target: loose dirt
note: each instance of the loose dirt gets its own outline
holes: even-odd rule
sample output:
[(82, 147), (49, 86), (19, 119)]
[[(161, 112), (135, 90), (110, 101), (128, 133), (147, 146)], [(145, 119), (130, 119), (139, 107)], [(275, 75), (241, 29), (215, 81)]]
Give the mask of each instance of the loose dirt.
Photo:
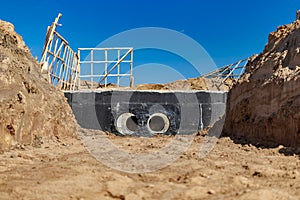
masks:
[[(236, 80), (230, 79), (226, 79), (223, 84), (223, 79), (219, 78), (208, 78), (199, 77), (195, 78), (192, 78), (184, 80), (179, 80), (172, 82), (164, 84), (141, 84), (135, 85), (132, 87), (121, 87), (117, 89), (128, 90), (168, 90), (172, 91), (179, 90), (183, 90), (187, 91), (192, 90), (200, 90), (221, 91), (229, 91), (233, 86), (236, 82)], [(81, 84), (81, 89), (98, 89), (100, 90), (106, 87), (105, 86), (98, 83), (94, 83), (94, 88), (91, 83), (92, 82), (86, 81), (82, 81)], [(114, 89), (118, 86), (114, 84), (107, 84), (106, 88), (110, 89)]]
[[(208, 156), (202, 159), (198, 156), (200, 147), (204, 140), (204, 136), (198, 135), (189, 149), (175, 162), (163, 169), (150, 173), (130, 174), (114, 170), (104, 165), (91, 156), (82, 144), (80, 140), (72, 139), (61, 141), (43, 141), (40, 148), (34, 148), (30, 146), (23, 146), (0, 155), (0, 199), (131, 199), (215, 199), (274, 200), (300, 199), (300, 170), (299, 149), (279, 147), (271, 149), (264, 149), (249, 145), (236, 144), (227, 137), (219, 139), (215, 147)], [(166, 136), (160, 136), (152, 138), (141, 138), (119, 137), (108, 134), (104, 135), (119, 148), (132, 153), (148, 152), (157, 150), (171, 141), (174, 137)]]

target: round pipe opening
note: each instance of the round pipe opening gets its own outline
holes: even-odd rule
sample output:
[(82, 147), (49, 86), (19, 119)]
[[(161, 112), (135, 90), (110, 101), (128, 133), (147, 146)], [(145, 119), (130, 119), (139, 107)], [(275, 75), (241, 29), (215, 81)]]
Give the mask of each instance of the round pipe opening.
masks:
[(133, 116), (127, 118), (126, 123), (126, 125), (127, 129), (133, 132), (135, 132), (137, 130), (138, 126), (138, 124), (136, 116), (133, 115)]
[(130, 135), (134, 134), (138, 127), (137, 119), (135, 115), (131, 113), (124, 113), (117, 118), (115, 126), (118, 132), (123, 135)]
[(165, 114), (161, 113), (156, 113), (152, 114), (148, 120), (148, 121), (147, 125), (148, 129), (151, 133), (162, 134), (167, 132), (170, 126), (170, 123), (168, 118)]

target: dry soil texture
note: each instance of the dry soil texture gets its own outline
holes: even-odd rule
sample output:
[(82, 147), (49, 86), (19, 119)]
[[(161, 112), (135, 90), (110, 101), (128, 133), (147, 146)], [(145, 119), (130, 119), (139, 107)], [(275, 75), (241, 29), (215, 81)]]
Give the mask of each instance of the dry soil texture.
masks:
[(269, 35), (269, 41), (264, 50), (260, 55), (253, 56), (247, 67), (246, 72), (236, 85), (231, 89), (228, 96), (226, 118), (224, 133), (234, 137), (246, 138), (250, 143), (263, 143), (264, 145), (281, 144), (288, 146), (300, 146), (300, 49), (300, 20), (298, 20), (290, 25), (281, 26), (274, 32)]
[(8, 149), (12, 146), (25, 143), (27, 144), (38, 145), (40, 137), (59, 137), (76, 135), (76, 125), (72, 111), (68, 105), (62, 92), (58, 91), (43, 78), (40, 71), (40, 67), (37, 61), (33, 58), (21, 37), (15, 32), (12, 24), (0, 20), (0, 150)]
[[(204, 136), (197, 135), (189, 149), (177, 161), (162, 169), (150, 173), (130, 174), (114, 170), (104, 165), (92, 157), (79, 140), (72, 139), (63, 142), (43, 141), (40, 148), (33, 148), (29, 146), (24, 146), (9, 152), (0, 155), (0, 199), (131, 199), (209, 199), (276, 200), (300, 199), (300, 170), (299, 149), (279, 147), (271, 149), (263, 149), (248, 145), (235, 144), (228, 138), (219, 139), (215, 147), (208, 156), (202, 159), (198, 156), (200, 147), (204, 141)], [(116, 137), (108, 134), (103, 134), (119, 148), (132, 153), (148, 152), (157, 150), (171, 141), (174, 137), (164, 136), (149, 138)]]

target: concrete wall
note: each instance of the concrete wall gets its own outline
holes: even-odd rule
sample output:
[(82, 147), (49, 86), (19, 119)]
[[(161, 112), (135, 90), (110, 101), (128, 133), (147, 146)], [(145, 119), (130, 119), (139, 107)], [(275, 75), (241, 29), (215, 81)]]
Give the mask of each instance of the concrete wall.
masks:
[(170, 92), (168, 91), (118, 91), (114, 90), (112, 91), (66, 92), (65, 94), (78, 122), (83, 128), (94, 129), (98, 129), (122, 135), (150, 136), (157, 133), (166, 134), (192, 134), (215, 123), (221, 117), (225, 114), (226, 106), (227, 93), (223, 92), (191, 91), (187, 92), (183, 91)]

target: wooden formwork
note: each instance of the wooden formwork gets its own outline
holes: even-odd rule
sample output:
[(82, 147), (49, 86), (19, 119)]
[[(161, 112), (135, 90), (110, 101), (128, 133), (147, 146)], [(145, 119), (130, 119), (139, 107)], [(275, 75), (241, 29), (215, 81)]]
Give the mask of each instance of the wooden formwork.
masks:
[(56, 30), (59, 25), (58, 22), (62, 15), (60, 13), (50, 27), (48, 27), (44, 46), (41, 61), (42, 69), (42, 73), (47, 75), (48, 82), (63, 90), (72, 91), (79, 89), (79, 79), (80, 71), (79, 58), (76, 52), (73, 51), (69, 45), (68, 41), (59, 34)]
[[(108, 77), (116, 77), (117, 81), (116, 85), (120, 87), (120, 81), (121, 77), (129, 77), (129, 86), (133, 87), (133, 75), (132, 71), (133, 67), (133, 48), (122, 47), (118, 48), (79, 48), (77, 53), (72, 50), (67, 40), (60, 35), (56, 30), (59, 25), (58, 22), (62, 15), (60, 13), (51, 26), (48, 27), (41, 60), (42, 69), (42, 73), (46, 75), (49, 83), (63, 90), (68, 91), (81, 90), (80, 78), (88, 79), (91, 84), (93, 89), (97, 88), (103, 82), (104, 87), (110, 84), (108, 81)], [(91, 72), (87, 75), (81, 75), (81, 64), (88, 64)], [(90, 55), (90, 59), (80, 60), (80, 54), (84, 51), (88, 51)], [(100, 60), (94, 56), (94, 52), (101, 51), (105, 53), (104, 59)], [(104, 64), (103, 73), (94, 73), (98, 63)], [(122, 73), (121, 70), (124, 63), (129, 63), (129, 68), (127, 73)], [(112, 51), (117, 52), (117, 56), (111, 59), (107, 54)]]

